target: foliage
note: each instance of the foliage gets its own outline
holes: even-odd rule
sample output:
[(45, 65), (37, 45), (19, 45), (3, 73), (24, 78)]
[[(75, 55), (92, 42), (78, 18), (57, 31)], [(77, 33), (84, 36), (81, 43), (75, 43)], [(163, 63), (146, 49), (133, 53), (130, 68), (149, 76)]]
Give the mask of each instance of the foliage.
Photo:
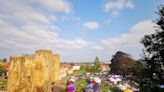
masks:
[(100, 69), (100, 65), (101, 65), (98, 57), (96, 57), (93, 65), (92, 63), (90, 64), (83, 65), (82, 64), (81, 69), (86, 71), (87, 72), (100, 72), (101, 70)]
[(75, 69), (74, 74), (78, 74), (78, 75), (82, 73), (86, 73), (87, 71), (84, 69), (79, 69), (81, 70), (76, 70)]
[(3, 63), (7, 63), (7, 59), (5, 57), (2, 61)]
[(67, 90), (68, 81), (64, 83), (61, 87), (60, 92), (66, 92)]
[(5, 79), (0, 79), (0, 88), (1, 86), (0, 90), (2, 91), (3, 90), (7, 90), (7, 80)]
[(156, 33), (149, 35), (145, 35), (143, 39), (142, 37), (141, 43), (144, 45), (145, 49), (143, 55), (144, 62), (146, 63), (146, 69), (147, 67), (146, 71), (147, 70), (145, 74), (144, 75), (145, 78), (142, 80), (145, 81), (140, 84), (142, 84), (141, 87), (143, 89), (148, 87), (152, 89), (151, 90), (150, 92), (153, 92), (154, 89), (157, 89), (160, 84), (164, 84), (164, 7), (162, 4), (159, 8), (159, 11), (156, 13), (160, 16), (159, 17), (156, 21), (157, 26)]
[(0, 71), (1, 73), (5, 73), (7, 71), (4, 66), (0, 64)]
[(136, 81), (137, 82), (142, 81), (143, 77), (144, 78), (143, 74), (144, 76), (147, 70), (145, 63), (144, 64), (143, 60), (139, 60), (134, 62), (134, 66), (128, 70), (128, 74), (131, 74), (132, 75), (132, 79)]
[(0, 85), (3, 86), (1, 85), (6, 86), (7, 86), (7, 80), (5, 79), (0, 79)]
[(100, 62), (98, 56), (96, 56), (94, 64), (94, 66), (96, 69), (100, 68)]
[(95, 72), (100, 72), (100, 64), (101, 66), (99, 59), (97, 55), (94, 62), (94, 64), (95, 65), (91, 66), (90, 71)]
[(116, 87), (112, 87), (103, 83), (100, 84), (101, 92), (118, 92), (118, 88)]
[(76, 92), (80, 92), (84, 90), (86, 86), (87, 82), (86, 84), (86, 80), (82, 79), (77, 81), (76, 82)]
[(111, 73), (113, 73), (120, 74), (124, 76), (127, 75), (127, 71), (132, 67), (134, 66), (134, 61), (129, 54), (127, 54), (121, 51), (120, 51), (116, 52), (116, 53), (113, 57), (111, 61), (112, 62), (111, 67)]

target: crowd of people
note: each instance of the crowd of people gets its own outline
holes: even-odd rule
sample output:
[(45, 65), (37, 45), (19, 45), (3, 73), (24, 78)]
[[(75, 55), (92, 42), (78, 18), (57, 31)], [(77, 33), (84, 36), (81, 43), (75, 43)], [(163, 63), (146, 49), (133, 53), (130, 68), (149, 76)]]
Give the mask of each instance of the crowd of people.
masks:
[[(91, 78), (87, 80), (87, 84), (85, 89), (84, 92), (100, 92), (101, 88), (100, 90), (100, 85), (98, 85), (102, 82), (101, 81), (98, 77), (94, 77), (94, 79), (92, 76)], [(68, 83), (67, 90), (67, 92), (75, 92), (75, 78), (73, 77), (71, 78), (70, 79)]]
[[(81, 73), (78, 77), (75, 78), (75, 77), (70, 78), (67, 86), (67, 92), (74, 92), (76, 91), (75, 82), (81, 79), (82, 79), (86, 80), (85, 87), (86, 88), (82, 91), (80, 92), (102, 92), (101, 89), (102, 91), (100, 84), (101, 86), (101, 82), (102, 83), (106, 85), (104, 86), (115, 87), (117, 88), (117, 92), (137, 92), (140, 90), (132, 85), (131, 84), (130, 82), (133, 82), (125, 79), (120, 75), (112, 74), (104, 73), (100, 72), (102, 73), (89, 73), (83, 74), (83, 77)], [(106, 91), (109, 92), (110, 92), (110, 90)]]

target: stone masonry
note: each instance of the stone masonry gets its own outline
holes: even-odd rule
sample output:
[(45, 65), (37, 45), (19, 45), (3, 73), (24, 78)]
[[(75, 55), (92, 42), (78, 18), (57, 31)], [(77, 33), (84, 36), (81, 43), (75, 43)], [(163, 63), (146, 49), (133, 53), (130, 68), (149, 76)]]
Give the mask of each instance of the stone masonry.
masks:
[(51, 86), (52, 82), (55, 82), (59, 80), (59, 76), (60, 56), (59, 54), (53, 54), (52, 51), (48, 50), (37, 50), (34, 56), (26, 56), (14, 57), (10, 57), (10, 66), (8, 72), (8, 87), (7, 92), (51, 92)]

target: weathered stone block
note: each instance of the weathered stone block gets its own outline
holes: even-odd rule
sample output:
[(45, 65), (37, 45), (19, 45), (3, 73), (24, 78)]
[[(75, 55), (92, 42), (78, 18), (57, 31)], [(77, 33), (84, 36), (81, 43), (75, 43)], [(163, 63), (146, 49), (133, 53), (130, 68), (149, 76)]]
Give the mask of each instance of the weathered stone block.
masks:
[(57, 81), (59, 77), (59, 70), (60, 60), (59, 62), (60, 55), (57, 54), (53, 55), (52, 51), (48, 50), (40, 50), (36, 51), (36, 56), (28, 56), (14, 57), (10, 57), (10, 66), (8, 72), (8, 92), (51, 92), (51, 83)]

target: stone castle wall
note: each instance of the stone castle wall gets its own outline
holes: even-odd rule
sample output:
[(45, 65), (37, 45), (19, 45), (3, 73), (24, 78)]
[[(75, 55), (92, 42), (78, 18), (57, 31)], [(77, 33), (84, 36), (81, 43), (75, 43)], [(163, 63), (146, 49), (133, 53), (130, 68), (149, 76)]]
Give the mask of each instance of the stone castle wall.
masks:
[(36, 56), (28, 56), (14, 57), (10, 57), (10, 66), (8, 72), (8, 92), (51, 92), (51, 83), (54, 82), (58, 81), (59, 76), (60, 56), (59, 54), (55, 54), (53, 55), (52, 51), (46, 50), (40, 50), (36, 51)]

